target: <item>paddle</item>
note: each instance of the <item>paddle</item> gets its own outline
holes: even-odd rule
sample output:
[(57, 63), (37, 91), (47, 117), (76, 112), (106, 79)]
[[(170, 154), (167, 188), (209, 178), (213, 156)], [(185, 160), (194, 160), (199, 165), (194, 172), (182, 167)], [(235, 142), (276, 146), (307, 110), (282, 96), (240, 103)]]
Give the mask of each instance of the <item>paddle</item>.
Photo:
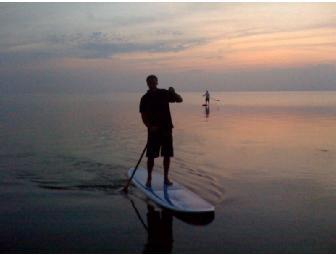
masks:
[(147, 143), (138, 161), (136, 166), (135, 167), (132, 174), (127, 183), (122, 190), (126, 193), (128, 192), (128, 188), (132, 179), (133, 178), (138, 167), (140, 163), (147, 148)]

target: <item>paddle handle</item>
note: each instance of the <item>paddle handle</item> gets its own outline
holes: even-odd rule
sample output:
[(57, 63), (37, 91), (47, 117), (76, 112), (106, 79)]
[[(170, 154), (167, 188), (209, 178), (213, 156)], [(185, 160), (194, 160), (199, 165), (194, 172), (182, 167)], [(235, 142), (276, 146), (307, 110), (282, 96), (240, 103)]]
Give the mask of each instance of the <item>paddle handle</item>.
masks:
[(134, 176), (136, 171), (137, 170), (140, 163), (142, 159), (147, 148), (147, 143), (143, 150), (141, 155), (134, 169), (132, 174), (127, 183), (123, 189), (123, 191), (127, 192), (128, 188), (128, 187), (130, 184), (130, 183)]

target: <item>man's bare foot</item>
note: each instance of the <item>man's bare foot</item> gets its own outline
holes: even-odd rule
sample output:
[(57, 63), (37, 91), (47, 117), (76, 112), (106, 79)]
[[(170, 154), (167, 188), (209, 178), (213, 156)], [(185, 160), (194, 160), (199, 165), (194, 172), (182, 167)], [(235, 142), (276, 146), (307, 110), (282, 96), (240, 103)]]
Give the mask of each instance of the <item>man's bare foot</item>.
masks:
[(147, 188), (151, 188), (151, 180), (147, 180), (146, 185)]
[(169, 179), (165, 179), (164, 182), (165, 185), (169, 186), (173, 185), (173, 181), (172, 183)]

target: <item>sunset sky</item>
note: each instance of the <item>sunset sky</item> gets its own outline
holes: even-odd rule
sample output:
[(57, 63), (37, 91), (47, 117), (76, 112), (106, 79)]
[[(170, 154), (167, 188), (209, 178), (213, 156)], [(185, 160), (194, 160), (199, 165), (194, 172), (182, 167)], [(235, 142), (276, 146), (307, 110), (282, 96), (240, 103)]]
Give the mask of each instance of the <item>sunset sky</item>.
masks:
[(0, 92), (60, 92), (77, 91), (82, 92), (127, 91), (143, 91), (147, 74), (153, 73), (158, 75), (161, 88), (173, 85), (177, 89), (186, 91), (193, 90), (336, 90), (336, 3), (145, 3), (0, 3)]

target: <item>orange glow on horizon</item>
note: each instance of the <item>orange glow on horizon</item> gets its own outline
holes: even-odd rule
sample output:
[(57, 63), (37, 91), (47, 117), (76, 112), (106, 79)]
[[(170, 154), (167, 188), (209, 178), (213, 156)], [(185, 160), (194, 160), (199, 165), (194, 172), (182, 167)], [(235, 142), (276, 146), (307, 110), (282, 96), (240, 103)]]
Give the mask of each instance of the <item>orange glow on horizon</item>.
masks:
[(266, 67), (275, 67), (282, 68), (307, 65), (311, 64), (328, 63), (336, 62), (336, 55), (332, 53), (335, 51), (336, 43), (335, 30), (330, 29), (317, 29), (287, 32), (280, 32), (267, 34), (263, 34), (234, 38), (217, 38), (204, 45), (197, 46), (180, 52), (173, 52), (157, 53), (153, 52), (147, 53), (137, 53), (119, 54), (120, 60), (139, 62), (144, 63), (138, 68), (147, 68), (151, 66), (155, 68), (168, 68), (174, 70), (186, 70), (201, 69), (211, 71), (217, 71), (223, 69), (233, 69), (242, 68), (252, 69)]

